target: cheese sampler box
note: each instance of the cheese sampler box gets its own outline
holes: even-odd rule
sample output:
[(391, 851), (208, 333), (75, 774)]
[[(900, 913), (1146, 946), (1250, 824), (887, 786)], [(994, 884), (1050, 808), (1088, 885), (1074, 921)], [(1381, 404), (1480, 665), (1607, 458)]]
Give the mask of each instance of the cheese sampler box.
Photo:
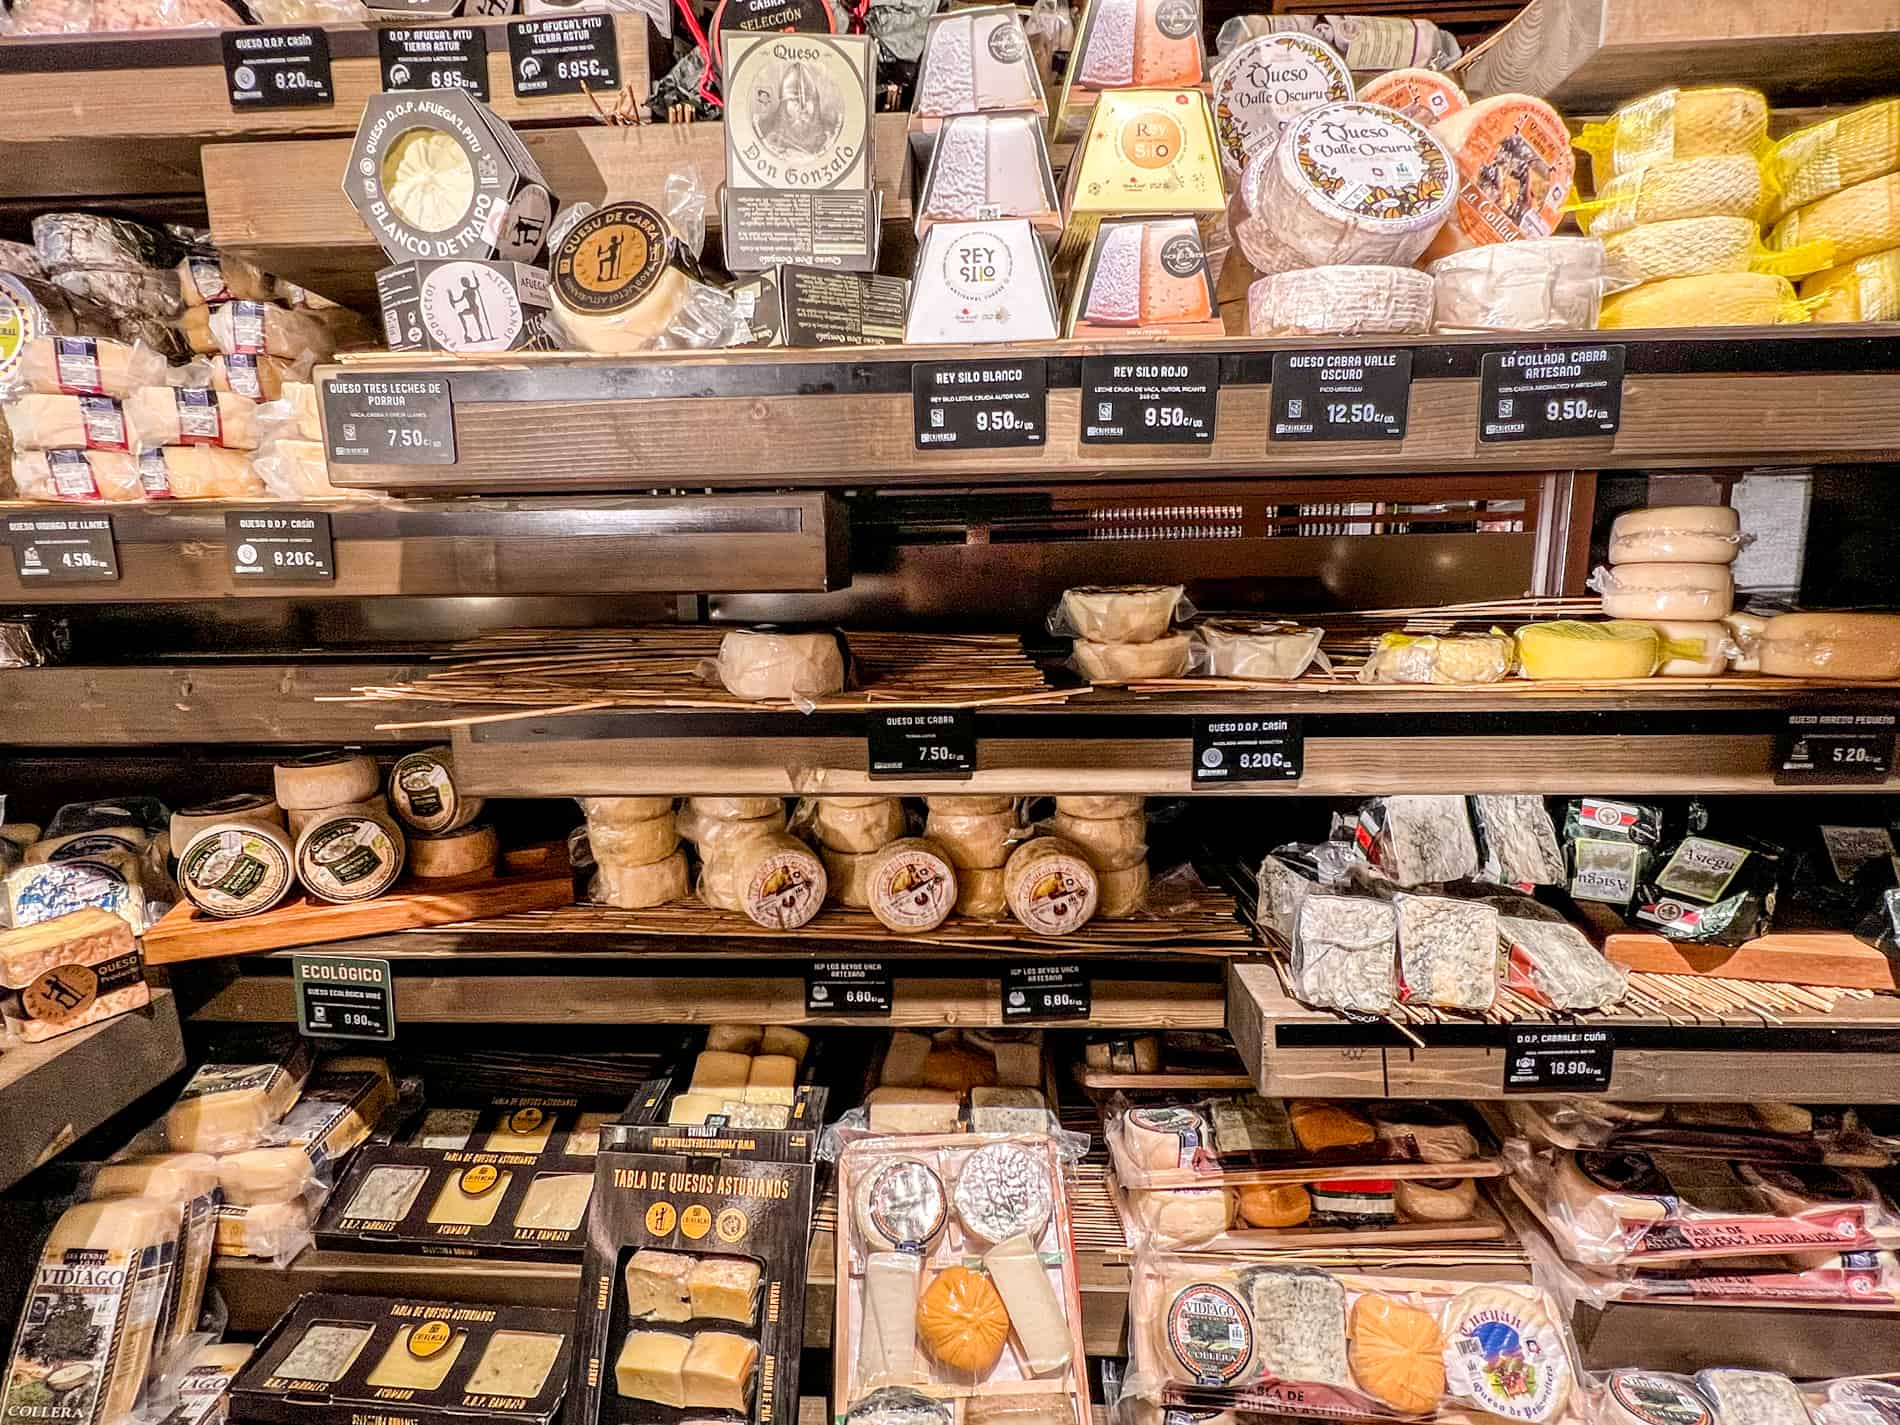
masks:
[(705, 1418), (756, 1425), (797, 1419), (814, 1170), (810, 1163), (603, 1151), (598, 1162), (596, 1194), (588, 1222), (569, 1425), (635, 1425)]
[(1198, 225), (1193, 218), (1108, 218), (1099, 225), (1073, 291), (1067, 323), (1067, 336), (1118, 336), (1135, 332), (1163, 336), (1220, 336), (1224, 331)]
[(930, 17), (921, 54), (908, 127), (913, 153), (920, 163), (928, 163), (945, 119), (955, 115), (1023, 111), (1046, 117), (1048, 109), (1044, 86), (1019, 12), (1010, 4), (949, 8)]
[(574, 1352), (572, 1313), (560, 1309), (447, 1303), (407, 1299), (320, 1293), (303, 1296), (267, 1335), (229, 1388), (229, 1419), (261, 1425), (322, 1425), (342, 1419), (518, 1422), (522, 1425), (552, 1425), (566, 1394)]
[(1075, 139), (1087, 125), (1088, 111), (1102, 91), (1133, 88), (1189, 88), (1202, 84), (1205, 62), (1202, 47), (1202, 12), (1199, 0), (1088, 0), (1066, 75), (1053, 132), (1058, 139)]
[(815, 1044), (805, 1032), (780, 1025), (718, 1024), (688, 1032), (671, 1072), (648, 1085), (623, 1120), (606, 1127), (604, 1146), (626, 1151), (710, 1155), (737, 1152), (808, 1162), (815, 1154), (829, 1089), (817, 1077), (824, 1055), (822, 1040)]

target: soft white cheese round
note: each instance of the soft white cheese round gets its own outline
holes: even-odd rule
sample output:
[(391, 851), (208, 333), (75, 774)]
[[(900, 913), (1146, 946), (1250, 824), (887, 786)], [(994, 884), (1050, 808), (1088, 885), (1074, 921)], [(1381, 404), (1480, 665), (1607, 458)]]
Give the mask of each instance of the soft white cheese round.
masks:
[(1599, 572), (1603, 611), (1609, 619), (1656, 620), (1719, 621), (1732, 612), (1734, 589), (1732, 576), (1725, 564), (1651, 563), (1622, 565)]

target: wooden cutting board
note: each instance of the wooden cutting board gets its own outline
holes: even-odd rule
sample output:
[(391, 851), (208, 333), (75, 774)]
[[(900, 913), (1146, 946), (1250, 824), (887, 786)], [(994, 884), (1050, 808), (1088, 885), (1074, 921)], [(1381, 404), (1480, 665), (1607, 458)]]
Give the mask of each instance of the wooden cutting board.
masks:
[(142, 938), (147, 963), (159, 965), (308, 946), (392, 932), (566, 906), (575, 901), (572, 873), (565, 846), (551, 843), (505, 852), (500, 874), (422, 880), (407, 876), (386, 896), (350, 904), (334, 904), (299, 895), (262, 914), (238, 919), (220, 919), (204, 915), (184, 899)]
[(1737, 947), (1672, 941), (1662, 936), (1629, 929), (1615, 913), (1589, 903), (1578, 903), (1590, 930), (1601, 942), (1605, 956), (1614, 963), (1635, 971), (1824, 987), (1892, 991), (1900, 987), (1895, 965), (1880, 951), (1844, 931), (1813, 929), (1775, 931)]

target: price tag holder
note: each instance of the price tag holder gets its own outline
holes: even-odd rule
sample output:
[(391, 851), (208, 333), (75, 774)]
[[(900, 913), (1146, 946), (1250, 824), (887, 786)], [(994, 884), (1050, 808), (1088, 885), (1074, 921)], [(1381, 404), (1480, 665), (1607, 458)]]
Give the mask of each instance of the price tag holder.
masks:
[(1138, 445), (1211, 443), (1214, 437), (1219, 386), (1219, 357), (1211, 355), (1149, 356), (1084, 357), (1082, 364), (1082, 404), (1081, 441), (1085, 444)]
[(976, 739), (973, 710), (967, 708), (906, 711), (873, 711), (868, 731), (869, 773), (873, 777), (933, 777), (968, 780), (976, 768)]
[(1352, 350), (1331, 352), (1298, 351), (1273, 354), (1270, 395), (1270, 441), (1402, 440), (1406, 434), (1412, 373), (1411, 350)]
[(1079, 963), (1037, 963), (1004, 967), (1001, 983), (1001, 1012), (1005, 1024), (1031, 1020), (1088, 1020), (1092, 1008), (1092, 990), (1088, 975)]
[(1533, 1092), (1604, 1093), (1609, 1091), (1613, 1072), (1615, 1041), (1613, 1029), (1547, 1024), (1511, 1024), (1508, 1029), (1503, 1088), (1506, 1093)]
[(1619, 431), (1627, 348), (1621, 345), (1526, 349), (1486, 353), (1482, 359), (1479, 440), (1485, 443), (1599, 437)]
[(1014, 362), (1003, 360), (979, 362), (920, 363), (913, 367), (913, 408), (915, 448), (920, 450), (1042, 447), (1047, 439), (1047, 360), (1038, 358)]
[(350, 374), (326, 379), (320, 386), (327, 454), (331, 461), (347, 464), (453, 464), (457, 460), (452, 401), (448, 378), (411, 374)]
[(611, 15), (592, 13), (511, 22), (507, 27), (514, 92), (517, 98), (534, 98), (591, 92), (610, 94), (620, 88), (619, 57)]
[(327, 106), (335, 102), (329, 34), (318, 26), (270, 29), (227, 29), (222, 32), (222, 48), (229, 100), (234, 110)]
[(1893, 770), (1896, 733), (1900, 728), (1900, 714), (1872, 712), (1790, 713), (1786, 716), (1786, 726), (1777, 736), (1773, 780), (1779, 785), (1884, 785)]
[(280, 581), (297, 582), (334, 581), (335, 575), (331, 519), (327, 512), (267, 511), (252, 513), (226, 512), (225, 522), (231, 573), (236, 582)]
[(805, 974), (805, 1006), (807, 1015), (890, 1015), (893, 1005), (893, 977), (886, 964), (878, 961), (814, 961)]
[(466, 90), (485, 102), (489, 97), (486, 32), (476, 27), (459, 26), (393, 27), (377, 29), (378, 53), (384, 90)]
[(1303, 717), (1295, 715), (1236, 718), (1196, 716), (1192, 721), (1192, 783), (1195, 788), (1259, 782), (1297, 781), (1303, 773)]
[(5, 535), (13, 550), (14, 568), (22, 584), (41, 583), (117, 582), (120, 577), (112, 522), (109, 515), (52, 514), (5, 516)]
[(307, 1036), (371, 1040), (390, 1043), (395, 1037), (397, 1024), (390, 962), (382, 959), (297, 954), (292, 956), (292, 977), (299, 1032)]

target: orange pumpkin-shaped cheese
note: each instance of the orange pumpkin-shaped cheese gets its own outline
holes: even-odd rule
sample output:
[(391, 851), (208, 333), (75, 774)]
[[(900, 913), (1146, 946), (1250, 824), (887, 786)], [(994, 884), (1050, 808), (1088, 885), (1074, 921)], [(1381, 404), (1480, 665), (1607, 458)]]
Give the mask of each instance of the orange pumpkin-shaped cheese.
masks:
[(1372, 1143), (1376, 1135), (1374, 1127), (1366, 1117), (1341, 1104), (1317, 1101), (1292, 1101), (1287, 1105), (1290, 1124), (1300, 1145), (1308, 1151)]
[(1311, 1212), (1311, 1198), (1306, 1188), (1299, 1184), (1245, 1184), (1238, 1188), (1238, 1213), (1243, 1222), (1255, 1228), (1281, 1228), (1297, 1226), (1307, 1221)]
[(1008, 1313), (998, 1292), (987, 1277), (963, 1266), (951, 1266), (938, 1275), (921, 1297), (917, 1313), (918, 1333), (931, 1355), (938, 1362), (953, 1369), (977, 1375), (987, 1374), (999, 1359), (1010, 1330)]
[(1377, 1294), (1365, 1294), (1354, 1301), (1349, 1320), (1349, 1363), (1355, 1380), (1366, 1393), (1402, 1412), (1419, 1413), (1434, 1410), (1445, 1394), (1444, 1340), (1434, 1317), (1428, 1312)]

